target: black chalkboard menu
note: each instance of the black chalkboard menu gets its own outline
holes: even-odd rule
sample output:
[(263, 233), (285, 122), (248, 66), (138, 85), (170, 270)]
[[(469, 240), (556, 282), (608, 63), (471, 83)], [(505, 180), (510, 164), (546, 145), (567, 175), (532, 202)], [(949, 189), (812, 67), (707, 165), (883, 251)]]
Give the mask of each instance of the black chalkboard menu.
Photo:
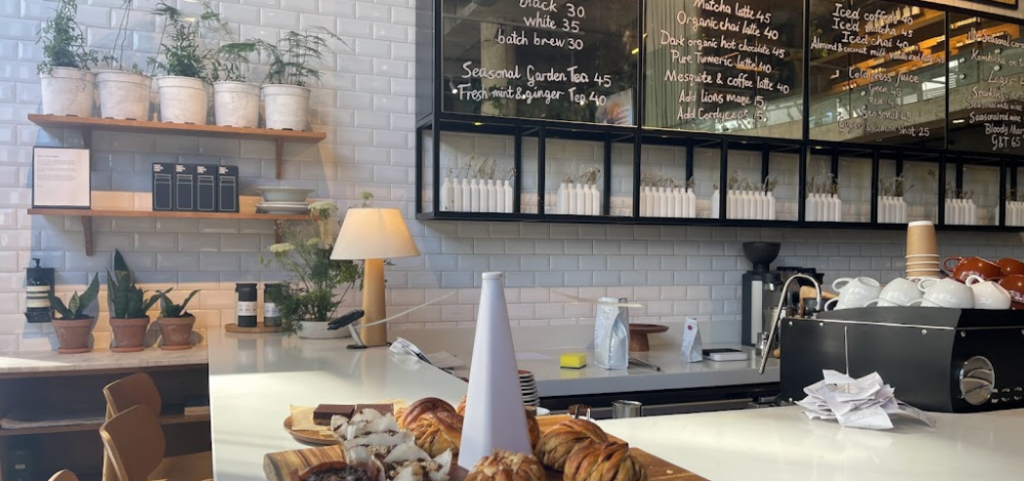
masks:
[(912, 143), (942, 147), (944, 142), (946, 89), (945, 52), (945, 33), (946, 13), (937, 10), (883, 1), (856, 1), (812, 0), (810, 13), (811, 37), (809, 48), (810, 138), (814, 140), (895, 143)]
[(443, 3), (442, 42), (443, 109), (447, 112), (628, 125), (636, 125), (633, 106), (636, 95), (638, 44), (638, 0), (447, 0)]
[(790, 8), (780, 8), (776, 0), (661, 0), (647, 2), (645, 18), (646, 32), (644, 127), (727, 133), (796, 139), (802, 136), (803, 103), (802, 94), (802, 9), (796, 3)]
[(1021, 25), (964, 14), (949, 14), (950, 39), (949, 112), (950, 129), (949, 149), (979, 152), (1018, 153), (1024, 152), (1024, 72), (1024, 42), (1021, 38)]

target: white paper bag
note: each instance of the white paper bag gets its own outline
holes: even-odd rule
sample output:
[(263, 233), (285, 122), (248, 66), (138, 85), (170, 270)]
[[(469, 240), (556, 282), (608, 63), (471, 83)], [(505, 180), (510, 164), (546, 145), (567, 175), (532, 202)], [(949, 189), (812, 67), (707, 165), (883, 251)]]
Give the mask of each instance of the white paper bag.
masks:
[(595, 364), (606, 369), (627, 369), (629, 354), (629, 334), (628, 327), (624, 321), (624, 313), (626, 308), (618, 306), (618, 299), (610, 297), (600, 297), (596, 307), (597, 315), (596, 319), (594, 345), (595, 355)]
[(702, 343), (697, 320), (691, 317), (686, 317), (684, 321), (683, 337), (681, 353), (681, 357), (684, 362), (702, 362)]

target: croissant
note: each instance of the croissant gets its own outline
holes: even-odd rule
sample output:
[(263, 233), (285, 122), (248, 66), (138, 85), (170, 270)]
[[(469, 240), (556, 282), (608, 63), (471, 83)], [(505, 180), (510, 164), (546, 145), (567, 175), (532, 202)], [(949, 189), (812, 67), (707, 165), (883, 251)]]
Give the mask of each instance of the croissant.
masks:
[(576, 451), (586, 446), (608, 442), (608, 437), (599, 426), (589, 421), (581, 419), (569, 419), (553, 427), (541, 436), (535, 448), (535, 454), (543, 465), (558, 471), (564, 471), (567, 459)]
[(467, 396), (464, 396), (461, 400), (459, 404), (456, 408), (456, 412), (461, 415), (465, 416), (465, 412), (466, 406)]
[(467, 476), (464, 481), (545, 481), (546, 477), (544, 469), (534, 456), (496, 449), (493, 454), (481, 458)]
[(407, 427), (415, 437), (417, 445), (431, 456), (435, 457), (450, 449), (453, 454), (458, 454), (463, 424), (463, 418), (453, 411), (439, 410), (432, 412), (428, 412), (418, 417), (412, 425)]
[(426, 413), (435, 412), (442, 410), (454, 413), (455, 411), (450, 404), (443, 400), (437, 398), (430, 397), (423, 398), (411, 404), (405, 409), (400, 411), (396, 416), (399, 426), (404, 429), (410, 429), (420, 417)]
[(599, 444), (594, 444), (580, 448), (570, 455), (565, 465), (563, 481), (647, 481), (647, 474), (636, 458), (633, 457), (627, 444), (611, 442)]
[(526, 407), (526, 414), (527, 428), (531, 449), (537, 446), (541, 435), (540, 427), (536, 417), (536, 409), (532, 407)]

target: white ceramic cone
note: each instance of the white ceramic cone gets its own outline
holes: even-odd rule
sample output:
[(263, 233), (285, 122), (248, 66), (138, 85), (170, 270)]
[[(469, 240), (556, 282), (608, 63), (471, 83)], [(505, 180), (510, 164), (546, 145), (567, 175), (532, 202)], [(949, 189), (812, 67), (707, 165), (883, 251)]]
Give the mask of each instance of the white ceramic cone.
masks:
[(495, 448), (518, 453), (531, 454), (531, 449), (527, 429), (525, 410), (522, 400), (517, 367), (503, 288), (503, 274), (499, 272), (482, 273), (482, 285), (472, 359), (466, 409), (459, 454), (458, 464), (468, 470), (472, 470), (480, 458), (491, 454)]

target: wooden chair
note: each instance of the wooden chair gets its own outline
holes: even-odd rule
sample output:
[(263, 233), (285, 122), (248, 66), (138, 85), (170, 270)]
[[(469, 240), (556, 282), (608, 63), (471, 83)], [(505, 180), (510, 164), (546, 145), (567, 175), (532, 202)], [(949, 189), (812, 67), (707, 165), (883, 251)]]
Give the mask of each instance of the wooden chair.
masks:
[(159, 416), (162, 408), (161, 396), (153, 380), (148, 374), (140, 372), (113, 382), (104, 387), (103, 393), (107, 403), (106, 419), (109, 420), (118, 414), (138, 405), (143, 405), (149, 408), (155, 416)]
[(199, 453), (172, 457), (164, 457), (165, 443), (164, 434), (157, 418), (147, 406), (139, 405), (119, 413), (103, 424), (99, 431), (105, 450), (105, 454), (110, 460), (118, 481), (198, 481), (212, 479), (212, 457), (210, 452)]
[(79, 481), (78, 477), (70, 470), (65, 469), (58, 472), (53, 475), (48, 481)]

